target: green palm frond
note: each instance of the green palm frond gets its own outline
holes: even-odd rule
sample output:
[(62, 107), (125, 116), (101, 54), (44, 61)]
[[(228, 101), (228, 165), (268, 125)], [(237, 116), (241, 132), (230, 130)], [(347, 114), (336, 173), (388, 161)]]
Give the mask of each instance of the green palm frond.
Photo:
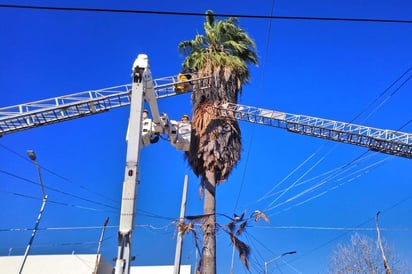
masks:
[(249, 63), (258, 65), (258, 58), (256, 52), (256, 46), (254, 42), (245, 31), (238, 26), (238, 22), (236, 18), (231, 17), (225, 20), (215, 21), (214, 14), (211, 10), (206, 11), (206, 19), (204, 23), (204, 27), (205, 35), (198, 34), (193, 40), (181, 42), (178, 46), (179, 51), (187, 56), (182, 66), (188, 66), (196, 70), (200, 70), (209, 64), (215, 67), (219, 67), (228, 66), (232, 68), (237, 72), (241, 72), (239, 75), (242, 82), (245, 80), (245, 84), (249, 79), (249, 74), (245, 72)]

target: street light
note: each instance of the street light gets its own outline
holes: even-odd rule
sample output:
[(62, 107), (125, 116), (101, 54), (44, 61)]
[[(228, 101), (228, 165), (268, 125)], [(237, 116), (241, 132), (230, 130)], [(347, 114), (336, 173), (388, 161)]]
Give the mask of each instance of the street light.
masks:
[(36, 222), (34, 229), (33, 229), (31, 237), (25, 251), (24, 257), (18, 273), (21, 274), (26, 260), (36, 233), (43, 213), (47, 200), (47, 195), (45, 194), (44, 187), (41, 174), (40, 166), (37, 162), (36, 159), (36, 155), (34, 151), (30, 150), (26, 152), (28, 156), (32, 161), (35, 165), (38, 172), (39, 179), (41, 187), (42, 193), (42, 203), (40, 211), (38, 216)]
[(296, 251), (289, 251), (291, 252), (286, 252), (268, 261), (265, 261), (264, 264), (265, 270), (265, 274), (268, 274), (268, 270), (267, 268), (268, 264), (269, 264), (281, 258), (286, 255), (289, 255), (297, 253)]
[(38, 172), (39, 179), (41, 187), (42, 193), (42, 195), (43, 199), (44, 199), (46, 195), (44, 189), (43, 181), (42, 179), (40, 166), (37, 162), (36, 160), (37, 158), (35, 152), (32, 150), (28, 150), (27, 153), (28, 156), (32, 161), (35, 165)]

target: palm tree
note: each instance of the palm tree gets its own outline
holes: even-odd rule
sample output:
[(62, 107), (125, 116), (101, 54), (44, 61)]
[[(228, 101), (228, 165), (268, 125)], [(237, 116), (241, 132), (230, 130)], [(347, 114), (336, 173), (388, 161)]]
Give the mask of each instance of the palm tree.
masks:
[(225, 181), (240, 159), (241, 148), (241, 133), (237, 120), (232, 116), (221, 116), (214, 106), (218, 104), (231, 103), (236, 103), (243, 85), (249, 81), (250, 77), (248, 65), (258, 63), (255, 44), (245, 31), (239, 27), (236, 18), (215, 21), (215, 17), (213, 11), (207, 11), (204, 26), (205, 35), (197, 34), (193, 40), (180, 42), (178, 48), (186, 57), (183, 63), (183, 68), (189, 68), (198, 72), (198, 75), (211, 76), (202, 86), (206, 85), (211, 88), (193, 90), (191, 101), (193, 109), (192, 128), (190, 150), (186, 155), (189, 164), (196, 175), (201, 178), (201, 196), (204, 190), (204, 232), (201, 265), (202, 273), (212, 274), (216, 273), (216, 239), (215, 232), (216, 228), (215, 201), (216, 185)]

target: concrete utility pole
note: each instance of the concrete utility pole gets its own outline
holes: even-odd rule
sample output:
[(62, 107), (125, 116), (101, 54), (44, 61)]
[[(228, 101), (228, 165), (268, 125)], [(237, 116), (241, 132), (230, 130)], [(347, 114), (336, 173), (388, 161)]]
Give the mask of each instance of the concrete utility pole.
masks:
[(382, 243), (380, 231), (378, 223), (378, 219), (380, 212), (379, 210), (376, 215), (376, 228), (378, 236), (378, 243), (381, 253), (383, 261), (386, 274), (391, 274), (390, 268), (388, 264), (387, 259), (385, 255)]
[(42, 203), (40, 211), (36, 221), (34, 229), (33, 229), (31, 237), (25, 251), (25, 253), (18, 273), (21, 274), (23, 270), (25, 263), (35, 236), (42, 216), (45, 206), (47, 202), (47, 196), (45, 193), (43, 182), (41, 174), (40, 166), (37, 162), (36, 159), (36, 155), (34, 151), (30, 150), (27, 153), (29, 157), (35, 165), (37, 169), (40, 183), (42, 192)]
[(176, 249), (174, 267), (174, 274), (180, 274), (181, 256), (182, 252), (183, 234), (180, 225), (184, 224), (184, 219), (186, 207), (187, 194), (188, 176), (189, 175), (185, 175), (184, 180), (183, 190), (180, 215), (180, 220), (178, 228), (178, 235)]

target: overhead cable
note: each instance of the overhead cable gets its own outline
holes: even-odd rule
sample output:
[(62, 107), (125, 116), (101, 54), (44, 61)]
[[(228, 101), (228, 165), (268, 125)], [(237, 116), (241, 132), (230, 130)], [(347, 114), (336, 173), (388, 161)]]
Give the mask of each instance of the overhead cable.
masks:
[[(150, 10), (143, 10), (121, 9), (90, 8), (68, 7), (35, 6), (31, 5), (20, 5), (0, 4), (0, 8), (29, 9), (40, 10), (63, 11), (90, 12), (117, 13), (143, 14), (154, 15), (186, 16), (199, 16), (204, 17), (206, 13), (192, 12)], [(390, 19), (357, 18), (333, 17), (321, 17), (299, 16), (284, 16), (240, 14), (220, 13), (216, 13), (215, 16), (222, 17), (235, 17), (239, 18), (262, 19), (292, 20), (319, 21), (338, 21), (357, 22), (380, 23), (393, 23), (412, 24), (412, 20)]]
[[(269, 50), (271, 33), (272, 25), (272, 20), (269, 20), (269, 24), (268, 26), (266, 42), (263, 60), (261, 68), (261, 72), (258, 90), (256, 98), (257, 98), (255, 105), (259, 105), (259, 101), (262, 94), (263, 87), (263, 83), (265, 78), (265, 68)], [(252, 127), (251, 132), (251, 136), (249, 140), (249, 148), (247, 151), (245, 166), (244, 170), (243, 171), (240, 187), (236, 200), (234, 208), (234, 213), (236, 211), (243, 188), (244, 184), (249, 161), (251, 148), (253, 144), (254, 136), (254, 135), (256, 124), (253, 124)], [(274, 12), (275, 1), (273, 0), (272, 2), (270, 15), (272, 16)], [(233, 264), (233, 257), (232, 259), (232, 266)]]
[[(84, 198), (83, 197), (73, 194), (69, 193), (65, 191), (62, 191), (56, 188), (48, 186), (45, 186), (46, 189), (74, 198), (88, 202), (94, 204), (99, 205), (117, 210), (119, 208), (101, 202), (90, 200), (92, 199)], [(33, 181), (15, 174), (8, 172), (9, 171), (0, 170), (0, 173), (2, 173), (15, 178), (32, 184), (39, 185), (39, 183)]]
[[(110, 197), (99, 193), (84, 186), (80, 184), (76, 183), (75, 183), (69, 179), (61, 175), (60, 175), (53, 171), (41, 165), (40, 164), (41, 169), (53, 175), (58, 178), (84, 190), (107, 200), (109, 200), (117, 204), (119, 202), (117, 201), (116, 201)], [(20, 158), (28, 162), (32, 162), (27, 157), (22, 155), (14, 150), (0, 143), (0, 147), (6, 150)]]

